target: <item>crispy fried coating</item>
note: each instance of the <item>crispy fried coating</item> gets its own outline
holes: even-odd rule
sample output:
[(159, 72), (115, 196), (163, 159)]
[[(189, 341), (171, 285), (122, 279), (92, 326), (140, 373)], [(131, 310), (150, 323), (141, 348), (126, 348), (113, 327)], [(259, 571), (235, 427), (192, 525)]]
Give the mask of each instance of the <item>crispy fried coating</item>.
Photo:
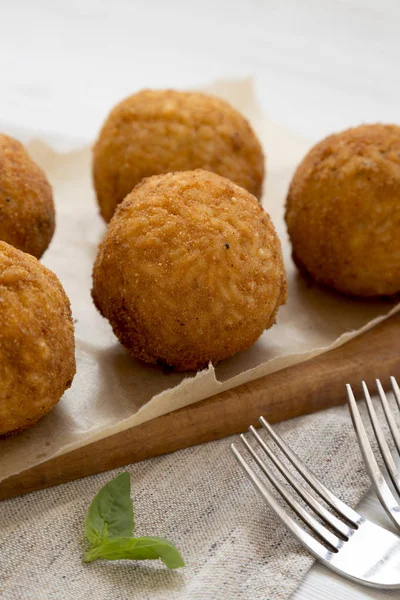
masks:
[(400, 291), (400, 126), (375, 124), (361, 126), (330, 136), (315, 146), (304, 159), (294, 175), (287, 198), (286, 220), (295, 262), (318, 282), (346, 294), (369, 297), (391, 295)]
[(203, 170), (195, 170), (150, 177), (139, 183), (120, 205), (111, 221), (94, 266), (92, 295), (98, 309), (110, 322), (116, 335), (134, 356), (148, 362), (168, 365), (180, 370), (198, 369), (219, 361), (249, 347), (263, 332), (274, 324), (277, 311), (286, 299), (286, 278), (279, 240), (268, 215), (252, 195), (226, 178)]
[(198, 93), (181, 92), (170, 90), (145, 90), (125, 99), (113, 109), (104, 124), (94, 148), (93, 161), (93, 179), (101, 214), (108, 223), (116, 207), (142, 178), (158, 174), (202, 168), (219, 174), (232, 180), (259, 198), (261, 197), (264, 172), (264, 158), (260, 144), (246, 119), (222, 99)]
[(56, 275), (38, 262), (36, 258), (16, 249), (4, 242), (0, 243), (0, 436), (17, 432), (27, 428), (52, 409), (72, 382), (75, 373), (74, 332), (69, 301)]
[(21, 143), (10, 137), (0, 134), (0, 239), (27, 253), (39, 258), (43, 255), (51, 240), (55, 229), (55, 212), (51, 187), (43, 171), (30, 157)]

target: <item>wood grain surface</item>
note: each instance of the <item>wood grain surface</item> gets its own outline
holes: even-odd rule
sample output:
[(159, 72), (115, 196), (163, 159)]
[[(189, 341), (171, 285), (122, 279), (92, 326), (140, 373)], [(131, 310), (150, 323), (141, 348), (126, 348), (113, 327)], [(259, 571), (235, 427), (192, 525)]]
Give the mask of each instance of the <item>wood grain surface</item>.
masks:
[(0, 500), (69, 481), (100, 472), (241, 432), (251, 424), (255, 424), (262, 413), (270, 422), (276, 422), (344, 403), (346, 399), (344, 383), (351, 383), (359, 394), (362, 378), (372, 385), (376, 376), (386, 383), (390, 375), (400, 376), (400, 314), (385, 321), (373, 329), (338, 348), (307, 361), (240, 386), (178, 410), (50, 460), (3, 481), (0, 487)]

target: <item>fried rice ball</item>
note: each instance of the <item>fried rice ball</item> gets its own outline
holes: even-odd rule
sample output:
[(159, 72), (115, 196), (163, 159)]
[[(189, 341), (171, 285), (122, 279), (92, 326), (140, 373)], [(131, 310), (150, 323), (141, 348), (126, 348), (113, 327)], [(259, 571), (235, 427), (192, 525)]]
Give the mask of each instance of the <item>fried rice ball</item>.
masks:
[(10, 137), (0, 134), (0, 239), (27, 253), (39, 258), (43, 255), (51, 240), (55, 229), (55, 211), (51, 187), (43, 171), (30, 157), (21, 143)]
[(26, 429), (51, 410), (71, 384), (75, 373), (74, 332), (69, 301), (56, 275), (41, 264), (33, 257), (16, 249), (4, 242), (0, 242), (0, 435), (2, 436)]
[(286, 279), (279, 240), (270, 219), (254, 196), (225, 178), (202, 169), (150, 177), (139, 183), (120, 205), (111, 221), (94, 266), (92, 295), (98, 309), (110, 322), (116, 335), (134, 356), (146, 362), (167, 365), (180, 370), (199, 369), (248, 348), (268, 328), (274, 324), (278, 309), (286, 301)]
[(94, 148), (93, 161), (93, 179), (101, 214), (108, 223), (116, 207), (142, 178), (158, 174), (202, 168), (219, 174), (230, 179), (257, 197), (261, 197), (264, 172), (264, 157), (259, 141), (245, 118), (225, 101), (200, 93), (165, 90), (144, 90), (125, 99), (113, 109), (104, 124)]
[(388, 296), (400, 292), (400, 126), (375, 124), (356, 127), (328, 137), (313, 148), (299, 166), (293, 178), (287, 198), (286, 219), (289, 234), (292, 244), (294, 259), (298, 266), (318, 282), (346, 294), (365, 297)]

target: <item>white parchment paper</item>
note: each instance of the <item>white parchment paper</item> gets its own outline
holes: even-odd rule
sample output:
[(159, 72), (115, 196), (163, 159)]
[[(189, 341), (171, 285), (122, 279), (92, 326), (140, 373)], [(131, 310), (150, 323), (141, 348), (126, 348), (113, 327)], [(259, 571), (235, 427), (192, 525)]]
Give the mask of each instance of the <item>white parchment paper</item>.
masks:
[(310, 146), (309, 142), (268, 121), (261, 113), (254, 98), (251, 83), (247, 81), (219, 82), (206, 90), (224, 98), (240, 110), (250, 119), (262, 142), (267, 159), (267, 178), (262, 204), (270, 214), (281, 239), (289, 286), (288, 302), (279, 312), (277, 325), (267, 332), (247, 351), (200, 372), (189, 374), (168, 373), (161, 369), (134, 360), (118, 342), (107, 321), (97, 313), (90, 296), (92, 266), (106, 226), (99, 216), (91, 181), (91, 148), (64, 154), (58, 153), (39, 140), (28, 144), (29, 153), (45, 170), (54, 188), (57, 213), (57, 227), (55, 236), (42, 261), (58, 275), (71, 301), (75, 323), (77, 371), (73, 384), (53, 411), (30, 429), (14, 437), (0, 440), (0, 481), (50, 458), (272, 372), (305, 360), (345, 342), (373, 326), (398, 310), (400, 306), (389, 302), (364, 302), (345, 298), (304, 282), (293, 265), (283, 217), (285, 196), (293, 171)]

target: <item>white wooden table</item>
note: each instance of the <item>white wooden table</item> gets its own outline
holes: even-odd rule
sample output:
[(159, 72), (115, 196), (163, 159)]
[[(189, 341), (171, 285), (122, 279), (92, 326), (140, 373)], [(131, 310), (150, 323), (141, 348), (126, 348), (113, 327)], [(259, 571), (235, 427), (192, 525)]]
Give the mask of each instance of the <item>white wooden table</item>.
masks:
[[(399, 0), (203, 0), (195, 3), (188, 0), (147, 0), (141, 3), (130, 0), (0, 0), (0, 131), (15, 133), (26, 130), (39, 131), (55, 142), (71, 137), (78, 142), (92, 140), (110, 106), (125, 95), (142, 87), (184, 87), (197, 86), (221, 76), (252, 75), (256, 78), (257, 92), (265, 111), (273, 120), (316, 140), (333, 131), (364, 122), (389, 121), (400, 122), (400, 79), (398, 75), (400, 6)], [(349, 600), (399, 598), (399, 592), (377, 592), (345, 582), (316, 565), (293, 596), (293, 600)], [(386, 518), (371, 495), (364, 504), (369, 513), (388, 525)]]

